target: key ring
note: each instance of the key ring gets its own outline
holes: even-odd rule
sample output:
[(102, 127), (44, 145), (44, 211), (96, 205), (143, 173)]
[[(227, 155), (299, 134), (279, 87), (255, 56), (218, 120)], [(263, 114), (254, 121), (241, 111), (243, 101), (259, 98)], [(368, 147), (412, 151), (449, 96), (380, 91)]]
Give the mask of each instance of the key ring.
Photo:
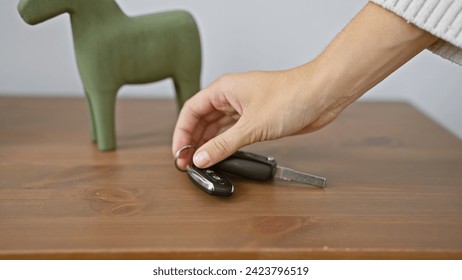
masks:
[(195, 146), (191, 145), (187, 145), (181, 148), (181, 149), (177, 151), (174, 157), (174, 164), (177, 170), (181, 171), (182, 172), (186, 172), (186, 170), (180, 169), (177, 164), (177, 161), (182, 152), (183, 152), (189, 149), (197, 150), (197, 148)]

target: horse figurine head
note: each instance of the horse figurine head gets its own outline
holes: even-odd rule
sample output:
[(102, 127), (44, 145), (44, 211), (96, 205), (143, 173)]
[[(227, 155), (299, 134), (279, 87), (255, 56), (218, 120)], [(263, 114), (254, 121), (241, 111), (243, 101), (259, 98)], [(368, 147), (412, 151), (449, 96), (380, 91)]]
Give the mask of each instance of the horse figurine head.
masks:
[(66, 12), (71, 12), (69, 0), (20, 0), (17, 7), (20, 15), (25, 22), (29, 24), (34, 25), (40, 23), (57, 16)]

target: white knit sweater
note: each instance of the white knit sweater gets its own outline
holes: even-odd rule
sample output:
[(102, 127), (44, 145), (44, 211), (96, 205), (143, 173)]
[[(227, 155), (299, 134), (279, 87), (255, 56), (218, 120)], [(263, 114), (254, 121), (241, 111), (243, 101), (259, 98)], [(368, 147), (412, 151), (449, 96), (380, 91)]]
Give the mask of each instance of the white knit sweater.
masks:
[(369, 0), (400, 16), (406, 20), (422, 29), (428, 31), (440, 39), (427, 49), (462, 66), (462, 0)]

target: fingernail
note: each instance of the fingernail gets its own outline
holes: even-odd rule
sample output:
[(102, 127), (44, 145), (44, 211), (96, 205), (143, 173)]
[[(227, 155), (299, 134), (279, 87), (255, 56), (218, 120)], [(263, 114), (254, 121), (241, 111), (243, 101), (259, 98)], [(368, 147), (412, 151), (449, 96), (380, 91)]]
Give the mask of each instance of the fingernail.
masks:
[(203, 167), (207, 165), (210, 161), (210, 157), (207, 151), (203, 150), (204, 151), (200, 151), (194, 155), (193, 160), (194, 164), (198, 167)]

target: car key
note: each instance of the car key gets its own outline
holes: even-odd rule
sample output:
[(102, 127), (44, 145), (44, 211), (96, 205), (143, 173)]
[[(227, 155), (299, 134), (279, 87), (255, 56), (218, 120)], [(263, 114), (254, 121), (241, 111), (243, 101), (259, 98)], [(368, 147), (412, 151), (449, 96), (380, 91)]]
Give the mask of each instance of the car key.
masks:
[(326, 178), (321, 177), (298, 171), (289, 168), (278, 166), (276, 160), (272, 157), (267, 157), (249, 152), (237, 151), (236, 153), (224, 160), (214, 165), (215, 168), (223, 172), (255, 180), (264, 181), (274, 178), (277, 178), (288, 181), (294, 181), (311, 185), (323, 188), (325, 188)]
[(186, 170), (188, 176), (194, 184), (202, 190), (212, 195), (219, 196), (231, 196), (234, 191), (234, 187), (228, 177), (220, 172), (211, 168), (201, 169), (193, 165), (191, 166), (187, 165)]
[(196, 148), (191, 145), (186, 145), (177, 152), (174, 157), (174, 164), (177, 169), (182, 172), (187, 172), (188, 176), (193, 183), (202, 190), (212, 195), (221, 196), (228, 196), (232, 195), (234, 191), (234, 187), (230, 180), (229, 180), (227, 176), (218, 171), (213, 168), (200, 169), (193, 164), (186, 166), (186, 170), (180, 169), (177, 163), (179, 158), (183, 152), (188, 152), (189, 149), (195, 150)]

